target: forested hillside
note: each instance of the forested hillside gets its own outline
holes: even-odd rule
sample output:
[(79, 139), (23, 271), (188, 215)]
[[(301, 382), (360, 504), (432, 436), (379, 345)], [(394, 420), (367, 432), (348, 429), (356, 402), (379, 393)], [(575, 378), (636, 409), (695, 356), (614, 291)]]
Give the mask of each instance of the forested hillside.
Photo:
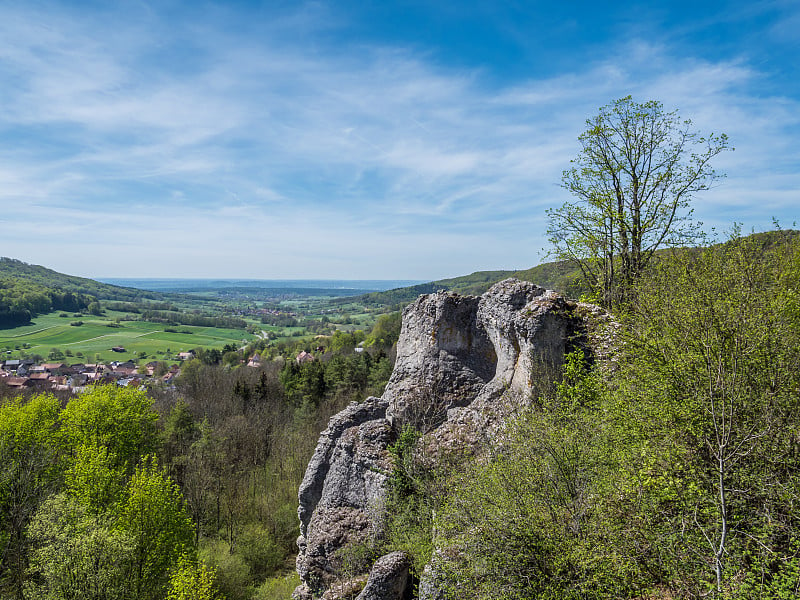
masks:
[(733, 240), (711, 248), (663, 253), (630, 294), (630, 303), (617, 313), (615, 356), (601, 363), (581, 350), (572, 353), (552, 386), (542, 381), (529, 409), (509, 426), (503, 440), (484, 449), (486, 460), (441, 462), (433, 471), (425, 461), (424, 431), (405, 430), (392, 449), (396, 459), (389, 497), (389, 538), (374, 554), (401, 549), (411, 554), (418, 577), (424, 565), (433, 562), (427, 597), (490, 599), (679, 598), (780, 599), (797, 597), (800, 590), (800, 524), (796, 507), (800, 497), (800, 395), (800, 240), (794, 232), (775, 232)]
[(513, 277), (532, 282), (549, 289), (553, 289), (567, 293), (574, 292), (578, 295), (582, 290), (578, 281), (580, 272), (566, 261), (544, 263), (526, 270), (515, 271), (511, 270), (482, 271), (459, 277), (444, 279), (408, 287), (362, 295), (356, 299), (367, 305), (375, 304), (392, 306), (409, 303), (422, 294), (432, 293), (442, 289), (466, 295), (478, 295), (486, 291), (491, 285), (508, 277)]
[(0, 256), (0, 280), (7, 279), (35, 284), (42, 287), (58, 289), (67, 292), (94, 297), (101, 300), (136, 301), (143, 299), (163, 299), (163, 295), (153, 292), (106, 284), (90, 279), (63, 274), (41, 266), (28, 264), (19, 260)]
[(29, 322), (34, 316), (56, 310), (71, 311), (78, 311), (86, 309), (96, 299), (92, 296), (50, 287), (22, 279), (0, 277), (0, 327), (15, 327)]

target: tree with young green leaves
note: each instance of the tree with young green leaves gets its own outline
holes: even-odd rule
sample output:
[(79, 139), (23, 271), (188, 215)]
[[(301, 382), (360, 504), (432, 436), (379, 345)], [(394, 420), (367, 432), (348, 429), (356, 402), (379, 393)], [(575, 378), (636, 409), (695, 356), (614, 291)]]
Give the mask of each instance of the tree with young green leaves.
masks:
[(75, 448), (74, 453), (64, 473), (64, 489), (66, 493), (89, 509), (99, 514), (110, 508), (119, 498), (124, 487), (125, 479), (125, 469), (120, 465), (113, 452), (109, 451), (107, 447), (93, 441)]
[(139, 599), (130, 576), (133, 565), (135, 545), (131, 533), (114, 528), (114, 520), (111, 515), (98, 513), (77, 498), (67, 494), (55, 494), (45, 500), (30, 523), (28, 533), (34, 546), (28, 571), (30, 576), (27, 586), (28, 597), (56, 600), (132, 600)]
[(8, 591), (13, 597), (22, 598), (30, 542), (26, 530), (27, 526), (43, 499), (60, 485), (63, 454), (58, 422), (60, 407), (58, 400), (50, 395), (38, 395), (26, 401), (19, 397), (0, 403), (0, 587), (0, 591)]
[(711, 159), (730, 147), (726, 134), (702, 136), (692, 130), (692, 121), (679, 119), (677, 111), (666, 112), (660, 102), (650, 101), (640, 104), (628, 96), (602, 107), (596, 117), (586, 120), (588, 128), (579, 138), (581, 150), (571, 167), (563, 172), (562, 184), (576, 199), (561, 206), (547, 211), (550, 219), (548, 234), (557, 258), (571, 261), (580, 267), (584, 279), (604, 304), (612, 306), (624, 300), (659, 248), (687, 244), (697, 239), (697, 228), (691, 219), (691, 201), (694, 194), (706, 190), (720, 177), (711, 166)]
[(195, 560), (190, 555), (184, 554), (179, 558), (177, 566), (171, 570), (168, 591), (165, 600), (217, 600), (219, 596), (216, 591), (214, 572), (203, 563)]
[(123, 466), (130, 472), (142, 456), (155, 450), (158, 442), (156, 422), (159, 415), (153, 410), (153, 400), (144, 392), (137, 390), (115, 386), (98, 386), (90, 391), (72, 399), (63, 410), (61, 416), (63, 435), (71, 446), (77, 448), (83, 445), (103, 445), (114, 457), (118, 464)]
[(129, 483), (124, 497), (117, 509), (116, 529), (127, 534), (132, 538), (134, 546), (131, 580), (138, 598), (159, 600), (163, 597), (169, 578), (170, 570), (176, 566), (181, 556), (188, 552), (193, 552), (195, 537), (194, 524), (185, 507), (180, 490), (170, 479), (154, 457), (147, 457), (135, 471)]

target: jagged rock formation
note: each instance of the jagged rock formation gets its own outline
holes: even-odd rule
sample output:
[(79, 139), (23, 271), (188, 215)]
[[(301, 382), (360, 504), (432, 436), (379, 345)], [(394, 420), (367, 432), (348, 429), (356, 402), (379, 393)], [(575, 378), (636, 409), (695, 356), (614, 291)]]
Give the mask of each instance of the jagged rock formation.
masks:
[(332, 418), (327, 429), (323, 431), (300, 487), (298, 512), (301, 524), (301, 532), (298, 542), (297, 570), (306, 585), (302, 597), (308, 597), (311, 591), (322, 590), (335, 579), (343, 557), (336, 555), (336, 551), (353, 541), (369, 539), (377, 527), (380, 508), (375, 502), (381, 497), (390, 466), (385, 450), (391, 440), (391, 429), (385, 417), (388, 401), (372, 397), (361, 404), (354, 403)]
[[(301, 530), (297, 568), (303, 582), (292, 597), (303, 600), (318, 597), (335, 582), (343, 567), (366, 573), (370, 565), (357, 565), (346, 549), (379, 538), (382, 532), (382, 505), (391, 465), (387, 450), (403, 423), (412, 423), (425, 433), (431, 457), (447, 451), (480, 448), (482, 440), (492, 439), (505, 421), (534, 397), (537, 385), (552, 382), (565, 353), (576, 346), (593, 347), (591, 320), (598, 321), (598, 311), (526, 282), (510, 279), (497, 283), (479, 298), (443, 292), (422, 296), (404, 310), (395, 368), (383, 396), (354, 404), (332, 418), (327, 429), (322, 434), (299, 492)], [(376, 600), (402, 597), (408, 588), (408, 565), (401, 556), (386, 555), (376, 563), (360, 598)]]

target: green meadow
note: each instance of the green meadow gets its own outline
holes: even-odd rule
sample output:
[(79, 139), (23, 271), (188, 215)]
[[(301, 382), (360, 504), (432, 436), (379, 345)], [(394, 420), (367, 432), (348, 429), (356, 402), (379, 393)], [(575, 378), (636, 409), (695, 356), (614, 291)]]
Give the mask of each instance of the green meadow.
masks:
[[(97, 358), (102, 361), (136, 358), (145, 352), (148, 359), (171, 359), (179, 352), (199, 347), (221, 348), (227, 344), (244, 345), (255, 338), (243, 330), (189, 326), (171, 326), (141, 321), (115, 321), (115, 317), (73, 316), (59, 317), (57, 312), (35, 318), (32, 324), (12, 329), (0, 330), (0, 347), (8, 358), (37, 354), (46, 357), (54, 347), (70, 356), (76, 356), (80, 352), (87, 361)], [(116, 346), (123, 346), (127, 351), (123, 353), (111, 351)], [(70, 324), (78, 321), (84, 321), (79, 327)], [(176, 332), (164, 330), (173, 328)]]

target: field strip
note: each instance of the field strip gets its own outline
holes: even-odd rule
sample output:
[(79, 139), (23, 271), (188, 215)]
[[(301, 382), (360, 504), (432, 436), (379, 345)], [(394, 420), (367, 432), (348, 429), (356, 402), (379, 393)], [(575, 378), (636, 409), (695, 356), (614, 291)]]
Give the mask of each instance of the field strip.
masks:
[[(72, 342), (61, 342), (56, 345), (60, 347), (78, 346), (107, 338), (124, 338), (121, 340), (123, 344), (125, 339), (134, 339), (143, 337), (158, 333), (165, 333), (160, 329), (156, 329), (133, 335), (126, 335), (120, 332), (114, 332)], [(211, 340), (234, 343), (239, 341), (226, 336), (221, 336), (203, 332), (201, 327), (201, 331), (196, 332), (199, 338), (204, 338), (203, 342), (207, 343)], [(8, 337), (4, 339), (22, 338), (43, 332), (51, 329), (62, 328), (64, 325), (53, 325), (33, 331)], [(51, 342), (35, 343), (28, 349), (32, 351), (45, 348), (54, 344)], [(251, 335), (242, 331), (245, 340)], [(260, 338), (259, 333), (252, 337)]]
[[(108, 337), (110, 337), (114, 334), (108, 334), (100, 336), (93, 338), (91, 338), (74, 342), (64, 343), (59, 344), (59, 346), (67, 346), (71, 345), (82, 344), (93, 341), (102, 339)], [(33, 350), (38, 348), (42, 348), (48, 346), (48, 344), (37, 344), (30, 347), (29, 350)]]
[[(120, 337), (122, 334), (119, 333), (105, 334), (104, 335), (79, 341), (60, 344), (65, 346), (70, 345), (82, 344), (109, 337)], [(157, 332), (161, 330), (155, 330), (132, 336), (124, 336), (130, 338), (137, 338), (152, 334)]]
[[(62, 325), (53, 325), (41, 329), (29, 332), (8, 336), (6, 337), (9, 339), (28, 336), (57, 327), (59, 327)], [(7, 336), (2, 336), (5, 337)]]
[(65, 346), (70, 345), (81, 344), (101, 339), (114, 336), (114, 334), (106, 334), (104, 335), (95, 337), (83, 340), (79, 340), (79, 341), (60, 344)]
[(135, 336), (131, 336), (131, 337), (136, 338), (142, 337), (155, 333), (159, 333), (163, 331), (164, 330), (153, 330)]

